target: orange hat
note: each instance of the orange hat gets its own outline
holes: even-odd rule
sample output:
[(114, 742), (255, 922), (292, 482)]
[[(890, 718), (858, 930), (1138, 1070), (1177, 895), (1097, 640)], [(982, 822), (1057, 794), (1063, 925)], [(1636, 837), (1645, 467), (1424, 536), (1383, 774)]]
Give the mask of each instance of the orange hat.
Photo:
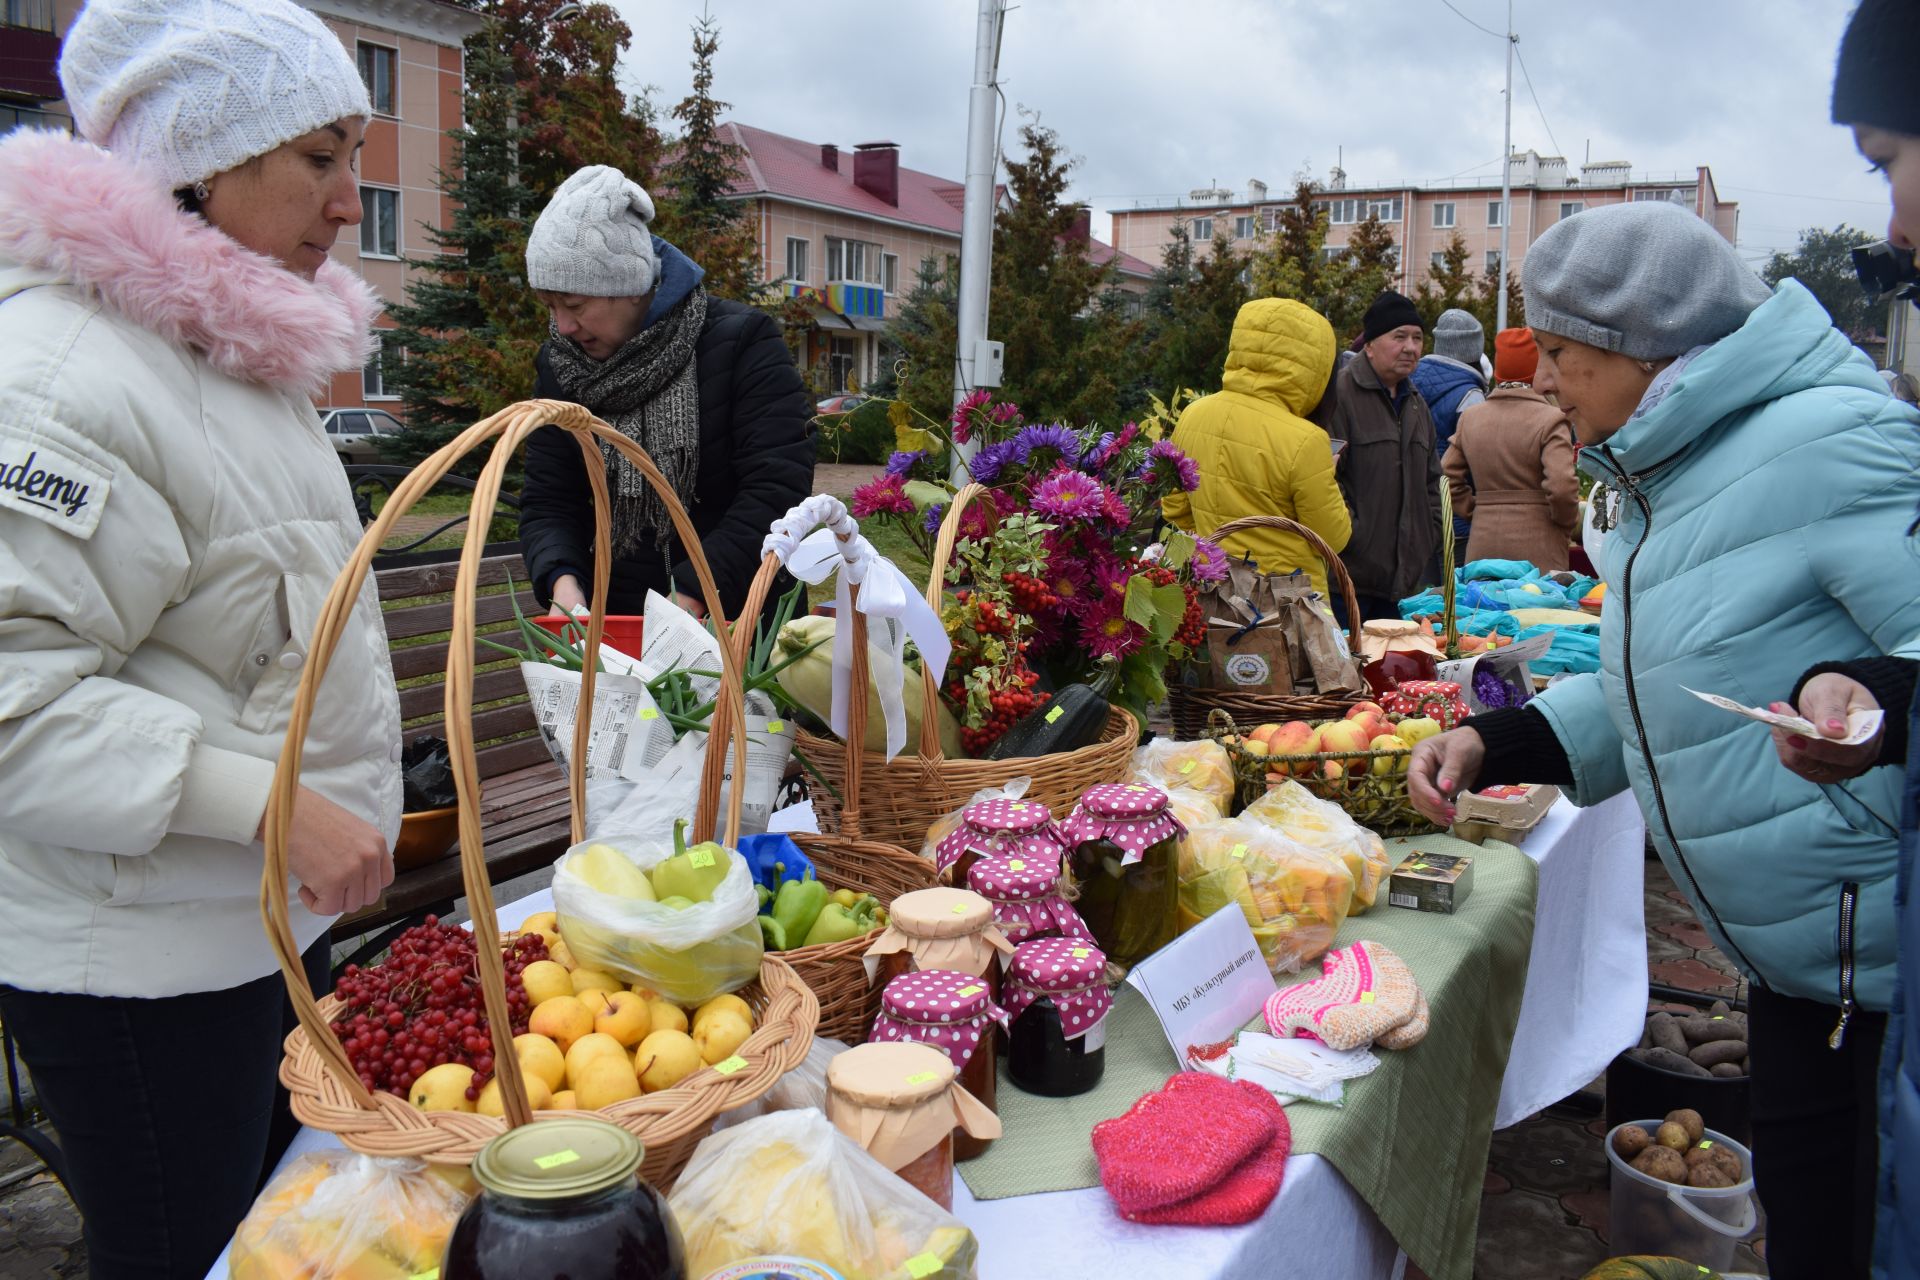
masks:
[(1510, 328), (1500, 331), (1495, 338), (1494, 370), (1496, 382), (1531, 382), (1535, 373), (1538, 355), (1536, 345), (1528, 328)]

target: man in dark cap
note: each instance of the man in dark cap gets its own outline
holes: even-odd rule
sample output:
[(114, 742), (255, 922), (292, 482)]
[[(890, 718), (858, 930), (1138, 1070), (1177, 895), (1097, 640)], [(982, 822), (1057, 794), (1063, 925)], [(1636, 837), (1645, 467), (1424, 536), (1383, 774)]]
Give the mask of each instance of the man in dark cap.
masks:
[(1352, 514), (1352, 536), (1342, 558), (1354, 583), (1363, 618), (1350, 620), (1355, 628), (1366, 618), (1399, 618), (1398, 601), (1422, 588), (1439, 544), (1439, 467), (1429, 407), (1409, 378), (1421, 357), (1425, 335), (1420, 316), (1409, 298), (1390, 290), (1377, 296), (1364, 318), (1361, 357), (1348, 362), (1337, 378), (1336, 409), (1327, 430), (1341, 453), (1336, 474)]

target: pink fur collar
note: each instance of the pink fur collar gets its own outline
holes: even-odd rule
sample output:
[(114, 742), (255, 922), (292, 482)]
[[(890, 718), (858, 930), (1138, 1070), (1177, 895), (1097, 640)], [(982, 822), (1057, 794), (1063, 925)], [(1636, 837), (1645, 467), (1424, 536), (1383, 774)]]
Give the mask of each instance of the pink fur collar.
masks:
[(382, 304), (364, 280), (330, 260), (310, 283), (179, 208), (163, 179), (91, 145), (51, 131), (20, 130), (0, 142), (0, 257), (48, 271), (100, 298), (108, 307), (168, 341), (194, 349), (225, 375), (292, 393), (315, 395), (325, 391), (333, 373), (361, 367), (373, 349), (372, 326)]

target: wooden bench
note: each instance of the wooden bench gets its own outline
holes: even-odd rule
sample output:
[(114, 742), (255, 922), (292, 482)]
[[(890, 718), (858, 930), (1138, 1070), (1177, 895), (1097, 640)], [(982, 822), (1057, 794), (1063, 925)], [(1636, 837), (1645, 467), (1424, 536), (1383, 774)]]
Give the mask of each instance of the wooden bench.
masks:
[[(482, 782), (481, 817), (490, 884), (497, 884), (551, 864), (571, 841), (567, 779), (538, 734), (518, 664), (494, 650), (475, 643), (473, 717), (479, 772)], [(443, 634), (451, 628), (451, 600), (458, 564), (437, 561), (375, 569), (399, 698), (405, 741), (428, 735), (444, 737), (445, 677), (450, 644)], [(336, 941), (374, 933), (381, 935), (360, 950), (371, 954), (385, 945), (387, 934), (428, 912), (447, 912), (464, 892), (459, 861), (451, 850), (448, 857), (398, 874), (378, 903), (339, 921), (332, 932)], [(540, 609), (525, 581), (522, 559), (516, 547), (483, 559), (479, 582), (485, 588), (515, 582), (521, 609), (530, 616)], [(515, 643), (519, 638), (507, 592), (479, 596), (475, 622), (482, 632), (507, 631)]]

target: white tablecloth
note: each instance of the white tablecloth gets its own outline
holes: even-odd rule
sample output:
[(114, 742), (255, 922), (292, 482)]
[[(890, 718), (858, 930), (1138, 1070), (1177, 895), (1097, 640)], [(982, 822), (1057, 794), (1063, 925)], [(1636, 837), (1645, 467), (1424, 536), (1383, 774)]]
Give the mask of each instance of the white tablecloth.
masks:
[[(1561, 801), (1521, 846), (1541, 865), (1531, 970), (1495, 1123), (1503, 1128), (1587, 1083), (1640, 1034), (1646, 995), (1640, 816), (1629, 795), (1580, 811)], [(1118, 1218), (1101, 1188), (976, 1202), (961, 1178), (955, 1180), (954, 1211), (980, 1239), (982, 1280), (1103, 1272), (1117, 1280), (1135, 1276), (1240, 1277), (1284, 1272), (1324, 1280), (1399, 1280), (1406, 1263), (1388, 1232), (1330, 1161), (1306, 1153), (1288, 1159), (1281, 1193), (1261, 1219), (1236, 1229), (1141, 1226)], [(515, 928), (526, 916), (551, 908), (551, 894), (544, 890), (498, 909), (502, 929)], [(332, 1136), (303, 1129), (285, 1158), (336, 1144)], [(791, 831), (812, 816), (809, 809), (778, 824)], [(228, 1280), (224, 1252), (207, 1280)]]

